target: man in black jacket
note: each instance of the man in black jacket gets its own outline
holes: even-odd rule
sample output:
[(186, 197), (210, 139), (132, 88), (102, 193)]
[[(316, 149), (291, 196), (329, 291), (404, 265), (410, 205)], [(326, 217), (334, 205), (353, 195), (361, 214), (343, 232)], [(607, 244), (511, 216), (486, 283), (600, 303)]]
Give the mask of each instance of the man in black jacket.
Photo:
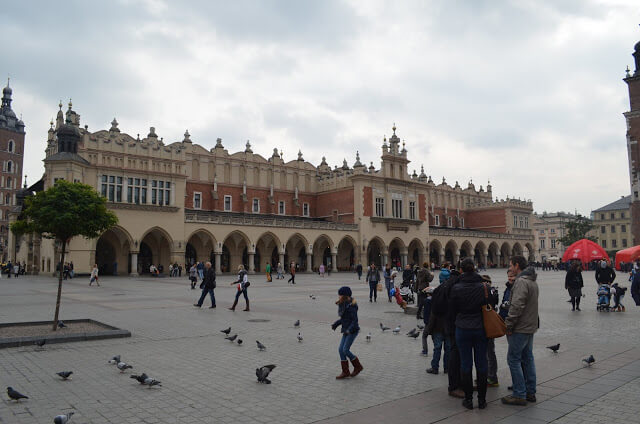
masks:
[(204, 271), (203, 276), (203, 280), (201, 284), (202, 292), (198, 303), (194, 304), (195, 307), (201, 307), (208, 292), (210, 296), (212, 304), (210, 308), (216, 308), (216, 304), (215, 299), (214, 290), (216, 287), (216, 276), (215, 271), (212, 267), (211, 262), (206, 262)]
[(616, 277), (615, 271), (609, 266), (605, 260), (602, 260), (596, 270), (595, 275), (596, 280), (598, 284), (612, 284)]

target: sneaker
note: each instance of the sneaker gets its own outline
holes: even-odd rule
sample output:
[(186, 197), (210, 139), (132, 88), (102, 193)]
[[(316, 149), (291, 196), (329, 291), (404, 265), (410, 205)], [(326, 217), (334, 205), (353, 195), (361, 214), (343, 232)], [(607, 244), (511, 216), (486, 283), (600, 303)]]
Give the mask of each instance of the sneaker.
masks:
[(526, 401), (529, 402), (535, 403), (537, 400), (535, 394), (527, 394), (526, 397)]
[(428, 352), (426, 350), (422, 350), (421, 353), (422, 356), (428, 356)]
[(200, 308), (201, 306), (202, 305), (194, 304), (192, 305), (195, 307), (196, 307)]
[(526, 406), (527, 402), (526, 400), (522, 398), (518, 398), (511, 395), (507, 396), (501, 398), (501, 403), (509, 405)]
[(439, 370), (436, 368), (430, 368), (426, 370), (426, 373), (432, 374), (436, 375), (439, 374)]
[(216, 308), (216, 305), (214, 305), (212, 306), (208, 307), (211, 309)]
[(488, 377), (487, 382), (487, 386), (490, 387), (499, 387), (499, 384), (497, 380), (489, 379)]

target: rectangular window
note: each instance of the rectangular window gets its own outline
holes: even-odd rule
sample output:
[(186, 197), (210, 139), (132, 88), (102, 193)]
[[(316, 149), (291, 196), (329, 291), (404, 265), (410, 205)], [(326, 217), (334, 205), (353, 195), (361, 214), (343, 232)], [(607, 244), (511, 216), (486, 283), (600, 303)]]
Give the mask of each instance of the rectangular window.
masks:
[(224, 211), (231, 211), (232, 209), (232, 196), (226, 195), (224, 197)]
[(517, 228), (518, 224), (518, 218), (515, 214), (513, 217), (513, 227), (516, 228)]
[[(169, 181), (151, 180), (151, 203), (155, 205), (161, 206), (170, 204), (171, 194), (171, 184)], [(142, 203), (146, 203), (146, 188), (141, 191)], [(147, 183), (147, 179), (140, 179), (140, 185), (146, 187)]]
[(616, 229), (615, 225), (611, 225), (610, 227), (611, 233), (615, 233), (616, 231)]
[(309, 212), (309, 204), (307, 203), (303, 203), (303, 216), (308, 217), (309, 217), (310, 213)]
[(624, 219), (625, 217), (625, 212), (621, 212), (621, 218)]
[(524, 228), (524, 217), (522, 216), (519, 217), (519, 222), (520, 228)]
[(555, 230), (553, 227), (551, 230), (550, 228), (550, 233), (553, 234), (555, 234)]
[(440, 226), (440, 217), (439, 215), (435, 215), (435, 226)]
[(541, 230), (540, 231), (540, 235), (544, 235), (545, 234), (545, 230), (543, 229)]
[(601, 226), (600, 231), (601, 229), (601, 234), (605, 234), (606, 232), (606, 226)]
[(447, 225), (448, 227), (452, 227), (453, 226), (452, 223), (452, 218), (453, 217), (449, 216), (447, 218)]
[(622, 247), (625, 247), (626, 249), (627, 245), (627, 239), (622, 239)]
[(556, 239), (551, 239), (551, 248), (554, 249), (556, 248)]
[(384, 198), (376, 198), (375, 202), (375, 206), (376, 216), (379, 217), (384, 217)]
[(402, 218), (402, 205), (403, 201), (399, 199), (392, 199), (392, 216), (395, 218)]
[(627, 225), (623, 224), (621, 226), (621, 231), (622, 233), (626, 233), (626, 226)]
[(540, 249), (545, 249), (545, 239), (540, 239)]
[(605, 219), (605, 215), (604, 214), (600, 214), (600, 219), (603, 220)]
[(101, 178), (102, 185), (101, 186), (101, 193), (103, 197), (106, 197), (109, 202), (122, 202), (122, 190), (123, 178), (121, 177), (103, 175)]
[(611, 242), (612, 248), (617, 248), (617, 240), (615, 239), (614, 238)]
[(283, 215), (285, 215), (286, 210), (285, 207), (285, 202), (283, 201), (279, 201), (278, 204), (278, 214)]
[(415, 201), (410, 201), (409, 204), (409, 216), (411, 220), (416, 220), (416, 210)]
[(601, 246), (606, 249), (607, 247), (607, 240), (602, 240), (601, 242)]
[(253, 213), (259, 213), (260, 211), (260, 203), (258, 198), (254, 198), (253, 200), (253, 204), (252, 209)]
[(525, 228), (529, 228), (529, 223), (528, 216), (526, 216), (525, 219)]
[(199, 192), (194, 192), (193, 195), (193, 205), (194, 209), (201, 209), (201, 198), (202, 194)]
[(615, 214), (616, 213), (612, 212), (610, 214), (610, 219), (615, 219)]

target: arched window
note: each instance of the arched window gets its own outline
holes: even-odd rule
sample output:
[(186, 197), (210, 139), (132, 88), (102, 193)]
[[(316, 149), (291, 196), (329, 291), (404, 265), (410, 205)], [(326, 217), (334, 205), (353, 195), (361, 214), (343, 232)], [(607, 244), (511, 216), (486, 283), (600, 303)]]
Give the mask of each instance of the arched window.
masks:
[(7, 164), (7, 172), (11, 173), (13, 170), (13, 165), (12, 161), (8, 161)]
[[(6, 187), (8, 188), (12, 188), (12, 179), (11, 177), (7, 177), (6, 183)], [(9, 164), (11, 163), (10, 161)]]
[(11, 198), (10, 194), (6, 194), (5, 197), (5, 204), (8, 205), (10, 204)]
[(13, 152), (14, 150), (14, 144), (13, 140), (9, 140), (8, 145), (8, 150), (9, 152)]

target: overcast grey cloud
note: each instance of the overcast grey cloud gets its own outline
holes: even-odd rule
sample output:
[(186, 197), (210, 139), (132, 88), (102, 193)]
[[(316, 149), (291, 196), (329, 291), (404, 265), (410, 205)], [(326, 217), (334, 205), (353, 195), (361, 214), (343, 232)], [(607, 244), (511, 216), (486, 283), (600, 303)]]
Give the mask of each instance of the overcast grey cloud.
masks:
[(306, 160), (318, 165), (323, 155), (331, 165), (353, 164), (357, 150), (364, 162), (378, 166), (383, 135), (389, 136), (395, 121), (398, 135), (405, 140), (413, 168), (421, 167), (437, 181), (484, 184), (490, 179), (496, 195), (532, 198), (536, 211), (575, 210), (586, 213), (629, 192), (624, 113), (629, 108), (623, 70), (632, 63), (631, 50), (640, 37), (640, 7), (628, 1), (349, 1), (204, 1), (122, 0), (118, 1), (12, 2), (3, 5), (0, 22), (3, 45), (0, 71), (12, 77), (15, 109), (26, 122), (28, 150), (24, 168), (31, 182), (40, 177), (49, 120), (56, 114), (58, 101), (73, 98), (74, 108), (91, 130), (106, 129), (114, 115), (125, 133), (146, 135), (151, 125), (166, 142), (179, 141), (188, 127), (194, 141), (210, 149), (219, 136), (230, 151), (241, 150), (249, 139), (255, 152), (268, 157), (276, 146), (291, 161), (301, 149)]

